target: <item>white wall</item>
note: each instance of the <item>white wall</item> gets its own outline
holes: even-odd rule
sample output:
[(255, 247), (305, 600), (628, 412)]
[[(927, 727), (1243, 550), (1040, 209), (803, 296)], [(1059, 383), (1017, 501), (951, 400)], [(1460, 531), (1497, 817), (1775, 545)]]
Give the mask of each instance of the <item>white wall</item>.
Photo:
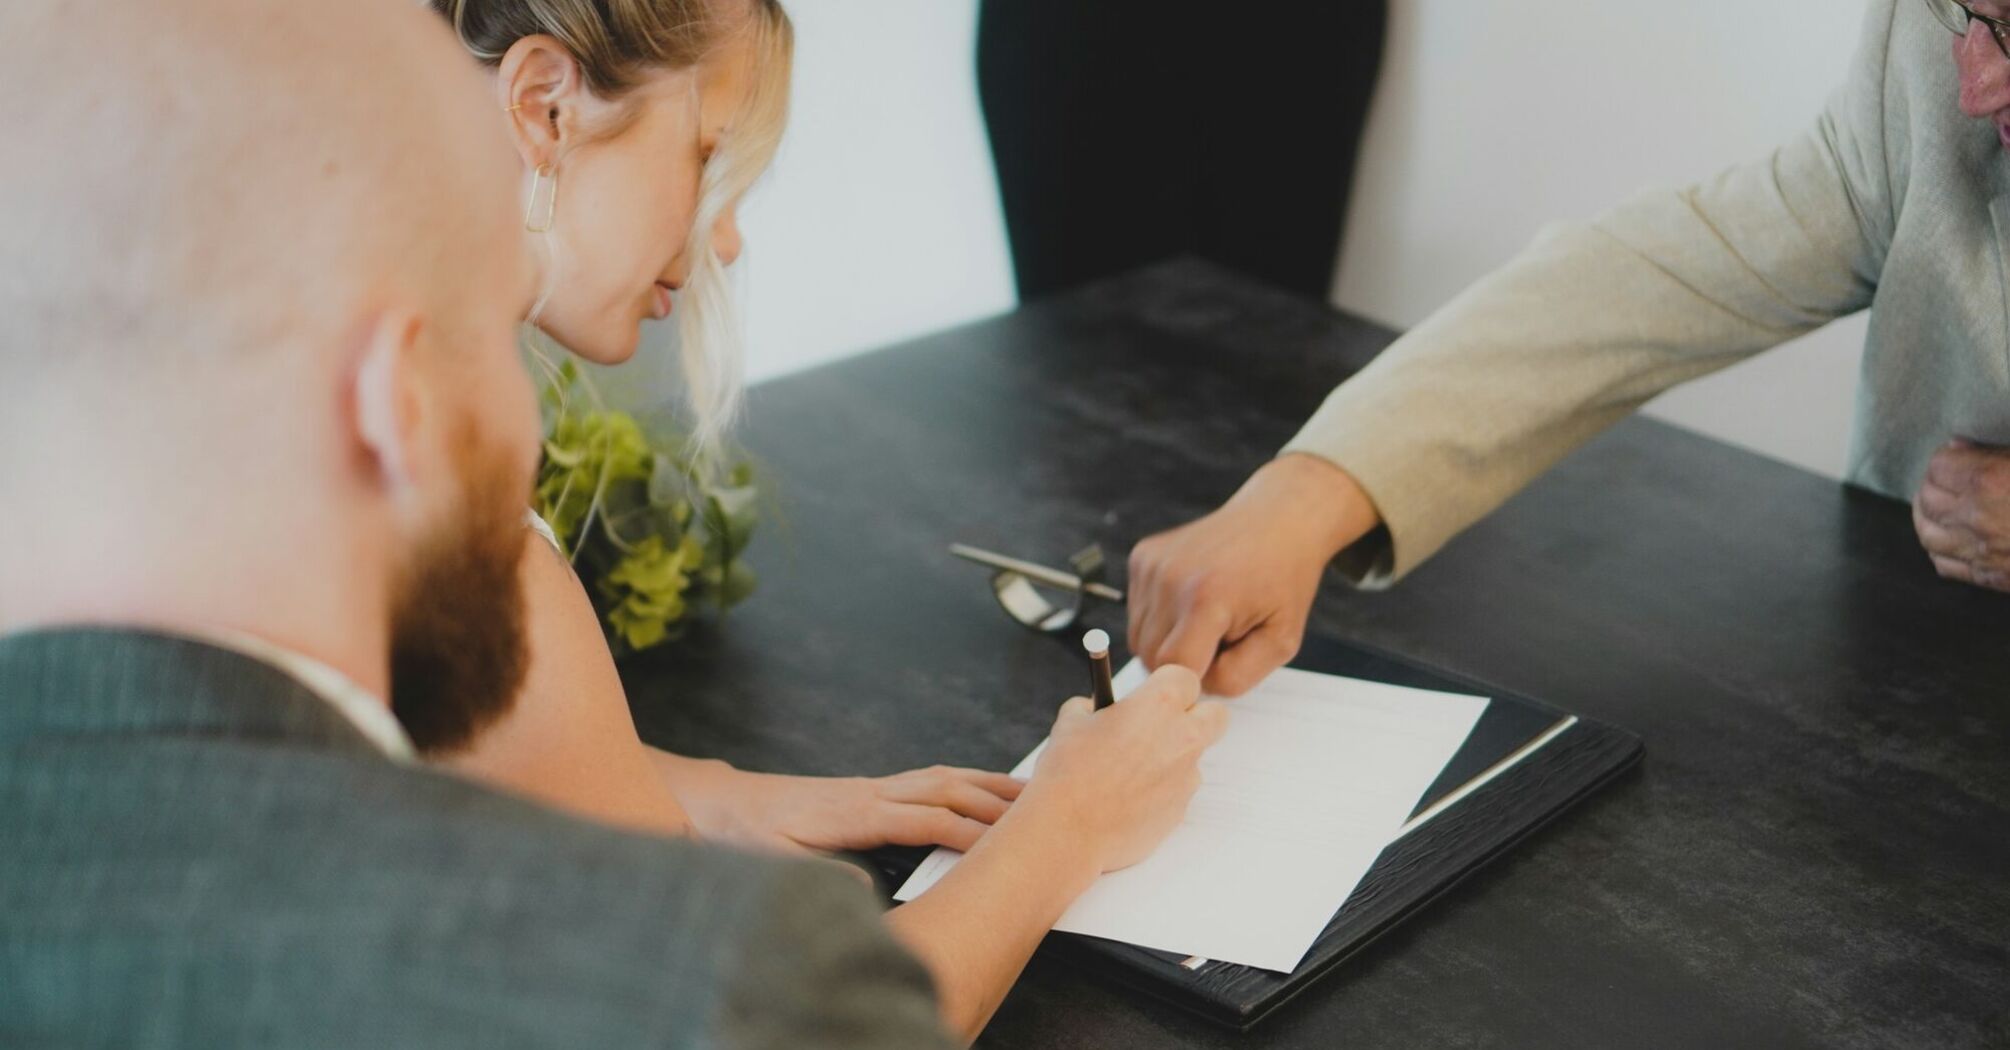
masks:
[[(1809, 125), (1844, 70), (1859, 27), (1861, 1), (1820, 5), (1801, 0), (1709, 0), (1652, 6), (1593, 0), (1393, 0), (1391, 45), (1359, 178), (1336, 303), (1376, 319), (1406, 327), (1522, 247), (1545, 220), (1589, 216), (1644, 185), (1680, 183), (1752, 156)], [(778, 167), (743, 210), (749, 245), (744, 263), (753, 376), (771, 376), (1011, 307), (1010, 270), (971, 69), (976, 0), (791, 0), (799, 38), (794, 117)], [(1653, 412), (1829, 474), (1840, 469), (1862, 328), (1849, 322), (1666, 397)]]
[(799, 33), (790, 129), (776, 165), (742, 211), (747, 248), (743, 264), (751, 376), (770, 376), (1009, 309), (1015, 304), (1008, 249), (973, 77), (976, 0), (795, 0), (787, 5)]
[[(1522, 248), (1545, 221), (1593, 215), (1643, 186), (1685, 183), (1765, 151), (1811, 125), (1827, 96), (1841, 80), (1858, 35), (1862, 1), (1819, 5), (1800, 0), (1709, 0), (1658, 6), (1567, 0), (1480, 3), (1473, 0), (1394, 0), (1388, 56), (1365, 144), (1335, 298), (1341, 307), (1406, 327)], [(1864, 323), (1857, 317), (1666, 396), (1650, 408), (1654, 414), (1831, 475), (1841, 472)]]

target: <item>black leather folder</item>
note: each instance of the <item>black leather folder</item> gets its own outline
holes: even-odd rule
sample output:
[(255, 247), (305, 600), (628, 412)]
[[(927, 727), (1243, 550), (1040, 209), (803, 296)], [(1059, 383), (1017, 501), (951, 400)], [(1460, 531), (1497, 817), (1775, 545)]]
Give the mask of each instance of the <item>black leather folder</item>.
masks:
[[(1615, 727), (1576, 717), (1534, 699), (1506, 693), (1350, 643), (1309, 638), (1292, 666), (1306, 670), (1426, 689), (1489, 697), (1491, 702), (1467, 740), (1420, 801), (1407, 831), (1388, 847), (1290, 975), (1215, 961), (1197, 963), (1184, 956), (1083, 935), (1051, 934), (1041, 950), (1063, 952), (1116, 981), (1227, 1026), (1247, 1030), (1294, 997), (1340, 969), (1349, 958), (1390, 929), (1421, 914), (1441, 894), (1636, 765), (1643, 751), (1639, 738)], [(882, 871), (898, 885), (924, 855), (918, 850), (880, 856)]]

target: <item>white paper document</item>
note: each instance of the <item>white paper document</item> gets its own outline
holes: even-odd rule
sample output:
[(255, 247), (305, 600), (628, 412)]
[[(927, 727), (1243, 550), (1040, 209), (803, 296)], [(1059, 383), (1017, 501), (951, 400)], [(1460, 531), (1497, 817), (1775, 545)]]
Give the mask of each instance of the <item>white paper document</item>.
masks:
[[(1229, 728), (1201, 760), (1203, 782), (1183, 821), (1148, 860), (1104, 875), (1056, 922), (1055, 929), (1283, 972), (1293, 970), (1466, 739), (1488, 704), (1488, 700), (1283, 669), (1230, 705)], [(953, 867), (962, 854), (938, 848), (894, 895), (903, 901), (919, 896)], [(1124, 697), (1147, 677), (1135, 659), (1115, 678), (1115, 693)], [(1029, 776), (1041, 751), (1038, 747), (1012, 771), (1016, 777)]]

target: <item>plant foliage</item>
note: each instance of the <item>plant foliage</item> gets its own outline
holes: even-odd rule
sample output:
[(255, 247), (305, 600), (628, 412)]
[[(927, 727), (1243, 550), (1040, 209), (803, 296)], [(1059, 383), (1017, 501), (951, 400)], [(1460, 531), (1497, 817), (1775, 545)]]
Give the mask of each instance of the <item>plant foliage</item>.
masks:
[(695, 611), (711, 607), (722, 614), (752, 594), (756, 578), (742, 558), (757, 523), (757, 490), (751, 464), (737, 461), (715, 475), (694, 463), (683, 435), (666, 426), (651, 434), (631, 414), (605, 408), (588, 379), (569, 361), (554, 370), (542, 393), (545, 434), (534, 507), (552, 528), (562, 550), (586, 584), (615, 651), (641, 651), (681, 636)]

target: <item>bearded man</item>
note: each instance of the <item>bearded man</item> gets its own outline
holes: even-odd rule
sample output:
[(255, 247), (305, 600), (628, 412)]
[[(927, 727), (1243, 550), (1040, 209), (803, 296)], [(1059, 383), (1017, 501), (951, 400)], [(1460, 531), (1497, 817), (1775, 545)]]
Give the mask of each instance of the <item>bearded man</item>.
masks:
[(414, 745), (447, 746), (472, 734), (513, 694), (524, 667), (517, 567), (539, 435), (531, 383), (516, 355), (516, 325), (536, 294), (512, 173), (519, 168), (474, 69), (434, 16), (407, 0), (292, 5), (236, 0), (97, 5), (11, 0), (0, 9), (0, 60), (23, 88), (0, 173), (0, 349), (11, 401), (0, 420), (0, 801), (0, 1046), (945, 1046), (925, 972), (885, 934), (869, 894), (838, 871), (622, 834), (500, 796), (413, 762)]

